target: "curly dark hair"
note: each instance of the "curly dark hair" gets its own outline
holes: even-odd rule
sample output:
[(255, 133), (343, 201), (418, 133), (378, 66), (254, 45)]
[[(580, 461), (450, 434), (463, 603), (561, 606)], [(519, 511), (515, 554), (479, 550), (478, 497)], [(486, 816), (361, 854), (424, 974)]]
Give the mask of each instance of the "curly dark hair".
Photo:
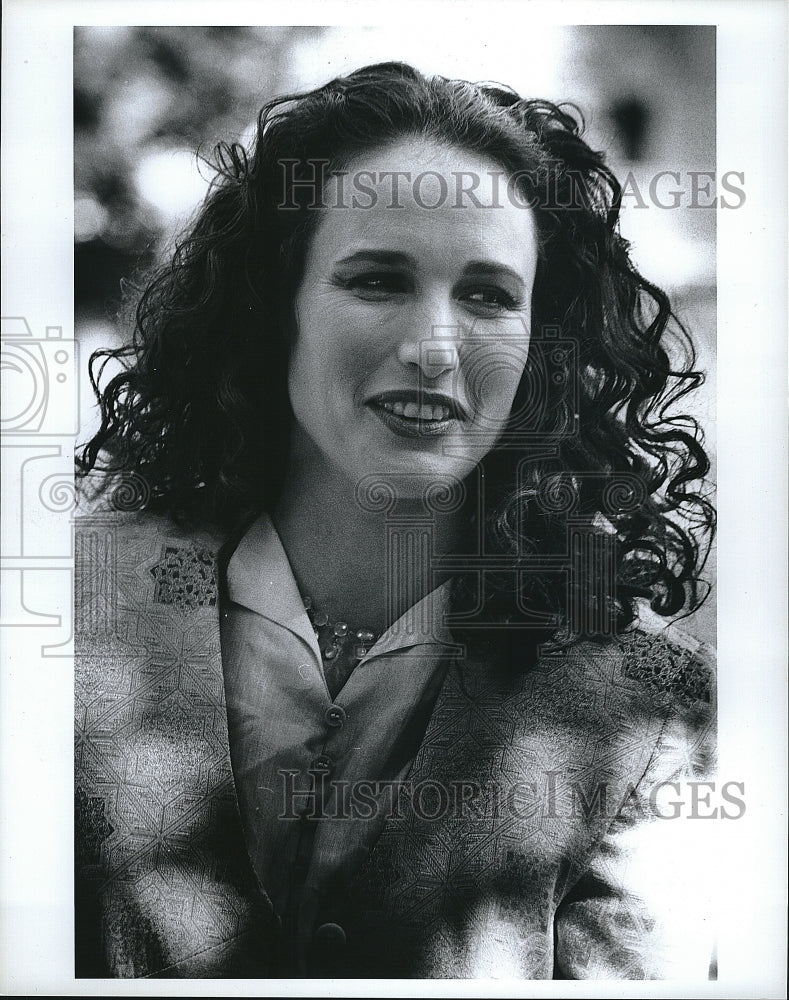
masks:
[[(488, 500), (485, 518), (486, 550), (509, 560), (481, 584), (477, 573), (460, 573), (455, 584), (456, 605), (494, 625), (525, 621), (553, 632), (610, 634), (633, 621), (636, 597), (649, 598), (655, 611), (668, 617), (695, 609), (707, 594), (700, 577), (714, 531), (714, 512), (704, 478), (710, 468), (701, 429), (675, 406), (703, 381), (690, 339), (663, 292), (638, 274), (618, 227), (621, 188), (600, 155), (581, 138), (582, 124), (574, 108), (524, 98), (506, 87), (424, 76), (404, 63), (386, 63), (361, 69), (311, 92), (278, 98), (261, 108), (253, 152), (225, 143), (216, 148), (214, 181), (202, 207), (168, 263), (156, 272), (139, 299), (132, 342), (118, 349), (95, 352), (90, 376), (101, 408), (101, 427), (77, 457), (78, 474), (134, 472), (146, 486), (146, 506), (182, 521), (206, 521), (230, 527), (273, 505), (281, 487), (290, 434), (286, 371), (290, 349), (287, 318), (300, 281), (309, 239), (321, 213), (314, 211), (316, 164), (322, 160), (325, 178), (362, 153), (415, 134), (486, 156), (502, 166), (533, 210), (541, 243), (532, 304), (532, 343), (509, 431), (481, 465)], [(99, 388), (107, 360), (121, 360), (124, 369)]]

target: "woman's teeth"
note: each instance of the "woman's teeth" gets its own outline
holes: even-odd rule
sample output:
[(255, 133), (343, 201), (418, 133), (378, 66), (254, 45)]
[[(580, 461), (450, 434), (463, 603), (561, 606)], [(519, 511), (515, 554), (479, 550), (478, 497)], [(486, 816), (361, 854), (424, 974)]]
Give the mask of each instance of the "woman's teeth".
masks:
[(443, 421), (448, 419), (450, 415), (450, 408), (442, 405), (437, 405), (395, 402), (381, 402), (381, 407), (389, 412), (410, 419), (417, 419), (425, 421)]

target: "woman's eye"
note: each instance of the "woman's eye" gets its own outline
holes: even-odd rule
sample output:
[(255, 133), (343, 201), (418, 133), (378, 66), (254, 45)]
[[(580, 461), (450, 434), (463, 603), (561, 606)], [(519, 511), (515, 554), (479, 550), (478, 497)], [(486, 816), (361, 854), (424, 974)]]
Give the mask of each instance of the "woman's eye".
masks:
[(519, 307), (519, 303), (508, 292), (499, 288), (481, 288), (465, 292), (462, 296), (463, 300), (486, 311), (513, 310)]
[(407, 282), (405, 278), (397, 274), (381, 273), (374, 274), (364, 274), (353, 277), (347, 281), (347, 287), (362, 297), (372, 299), (381, 298), (396, 293), (406, 291)]

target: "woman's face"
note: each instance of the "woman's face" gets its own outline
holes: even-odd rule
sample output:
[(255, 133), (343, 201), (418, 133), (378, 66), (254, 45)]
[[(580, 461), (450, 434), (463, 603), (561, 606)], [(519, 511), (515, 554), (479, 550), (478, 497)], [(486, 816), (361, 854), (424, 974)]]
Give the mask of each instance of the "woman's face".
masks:
[(370, 474), (389, 480), (402, 496), (419, 495), (436, 477), (464, 478), (495, 445), (507, 421), (528, 354), (531, 298), (537, 260), (536, 230), (532, 210), (509, 203), (503, 169), (475, 154), (416, 137), (362, 156), (349, 165), (341, 188), (334, 178), (323, 195), (325, 207), (308, 249), (303, 278), (295, 296), (296, 336), (289, 367), (289, 389), (295, 420), (290, 459), (323, 476), (339, 475), (355, 484)]

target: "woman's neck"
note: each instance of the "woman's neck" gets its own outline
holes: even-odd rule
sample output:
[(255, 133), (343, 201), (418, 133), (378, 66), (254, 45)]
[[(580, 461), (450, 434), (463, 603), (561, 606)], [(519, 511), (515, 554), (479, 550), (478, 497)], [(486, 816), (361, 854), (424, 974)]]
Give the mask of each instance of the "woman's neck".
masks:
[(429, 510), (421, 499), (398, 499), (390, 511), (364, 509), (357, 496), (356, 484), (318, 460), (290, 466), (272, 518), (303, 596), (310, 596), (315, 606), (335, 620), (345, 620), (355, 627), (367, 627), (376, 632), (381, 632), (444, 579), (431, 564), (431, 557), (452, 551), (457, 542), (461, 520), (457, 512), (445, 514)]

